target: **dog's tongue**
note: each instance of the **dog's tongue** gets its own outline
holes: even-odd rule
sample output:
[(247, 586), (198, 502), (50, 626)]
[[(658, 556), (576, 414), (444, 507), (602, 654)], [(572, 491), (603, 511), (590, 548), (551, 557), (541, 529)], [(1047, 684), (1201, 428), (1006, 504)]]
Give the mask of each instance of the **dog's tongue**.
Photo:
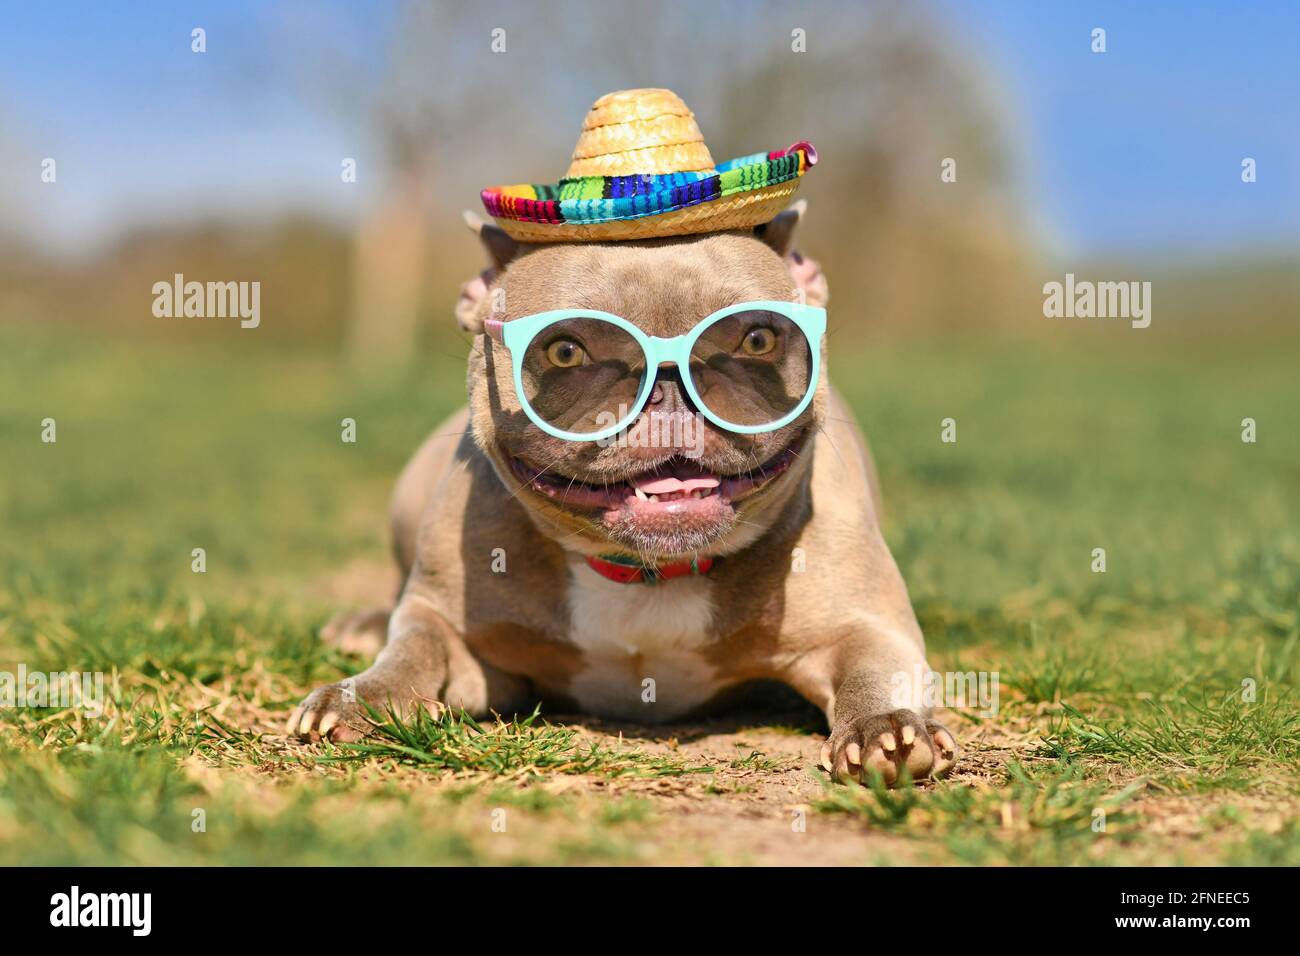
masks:
[(666, 475), (654, 473), (632, 480), (632, 485), (646, 494), (655, 495), (679, 492), (688, 494), (698, 489), (713, 488), (720, 484), (720, 477), (703, 471), (693, 464), (675, 464), (670, 469), (675, 473)]
[(684, 479), (669, 476), (638, 480), (633, 482), (634, 486), (647, 494), (664, 494), (672, 492), (678, 492), (689, 493), (697, 489), (718, 487), (720, 480), (716, 477), (696, 477)]

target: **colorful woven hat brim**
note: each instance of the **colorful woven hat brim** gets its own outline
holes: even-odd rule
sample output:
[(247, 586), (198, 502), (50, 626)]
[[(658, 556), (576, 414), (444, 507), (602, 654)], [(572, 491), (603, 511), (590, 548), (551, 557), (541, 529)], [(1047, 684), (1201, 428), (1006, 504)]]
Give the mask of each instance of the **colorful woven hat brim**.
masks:
[(482, 190), (484, 208), (510, 236), (524, 242), (587, 241), (647, 238), (752, 227), (770, 221), (789, 201), (805, 172), (817, 163), (817, 152), (809, 142), (799, 142), (784, 150), (754, 154), (719, 164), (716, 170), (658, 175), (590, 176), (563, 179), (554, 185), (527, 184)]

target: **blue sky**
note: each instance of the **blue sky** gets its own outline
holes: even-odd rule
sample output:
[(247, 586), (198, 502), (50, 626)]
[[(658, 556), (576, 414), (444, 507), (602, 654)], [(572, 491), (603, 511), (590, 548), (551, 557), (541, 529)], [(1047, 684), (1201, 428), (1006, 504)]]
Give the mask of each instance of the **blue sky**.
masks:
[[(1300, 4), (1283, 0), (1250, 3), (1208, 2), (1085, 3), (1081, 2), (951, 2), (942, 5), (959, 35), (993, 66), (1023, 129), (1029, 193), (1041, 218), (1066, 249), (1120, 253), (1157, 247), (1202, 252), (1300, 241)], [(1257, 160), (1257, 183), (1241, 183), (1241, 160), (1248, 156)], [(1107, 53), (1091, 53), (1092, 28), (1106, 28)]]
[[(395, 16), (389, 3), (51, 3), (6, 5), (0, 45), (0, 171), (12, 202), (0, 207), (38, 242), (72, 249), (103, 239), (128, 223), (236, 208), (272, 211), (304, 205), (347, 218), (367, 196), (364, 188), (338, 189), (337, 156), (371, 159), (354, 96), (381, 74)], [(1107, 254), (1161, 250), (1209, 253), (1300, 241), (1300, 2), (1209, 3), (966, 2), (937, 0), (952, 35), (989, 68), (1015, 120), (1027, 177), (1024, 187), (1037, 221), (1060, 251)], [(44, 155), (59, 160), (58, 189), (41, 188), (34, 176)], [(190, 53), (189, 30), (198, 23), (208, 29), (208, 55)], [(1258, 160), (1258, 183), (1242, 185), (1239, 164), (1246, 155)], [(1090, 32), (1097, 26), (1107, 29), (1107, 53), (1090, 52)]]
[[(370, 76), (379, 71), (391, 20), (387, 4), (125, 3), (50, 3), (6, 6), (0, 50), (0, 164), (18, 167), (6, 180), (33, 184), (19, 195), (25, 225), (53, 245), (75, 248), (106, 237), (125, 224), (235, 208), (273, 213), (286, 206), (317, 208), (345, 215), (364, 198), (364, 189), (338, 189), (338, 156), (358, 156), (355, 113), (348, 112), (346, 88), (337, 94), (313, 81), (313, 66), (296, 52), (314, 46), (337, 52), (337, 60)], [(43, 188), (29, 174), (48, 155), (58, 162), (58, 189)], [(207, 54), (191, 52), (191, 30), (198, 24), (207, 31)]]

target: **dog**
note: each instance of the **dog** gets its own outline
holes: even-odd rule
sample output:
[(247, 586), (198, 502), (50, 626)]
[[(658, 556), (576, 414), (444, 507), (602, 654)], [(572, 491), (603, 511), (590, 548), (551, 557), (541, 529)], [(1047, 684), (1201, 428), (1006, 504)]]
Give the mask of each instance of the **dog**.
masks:
[[(376, 706), (462, 708), (471, 715), (510, 714), (538, 697), (549, 705), (647, 722), (679, 721), (753, 680), (784, 682), (824, 712), (830, 732), (819, 758), (836, 780), (865, 782), (877, 771), (886, 783), (946, 774), (958, 758), (956, 739), (917, 701), (898, 701), (898, 676), (926, 668), (923, 637), (898, 569), (881, 534), (878, 483), (870, 454), (846, 404), (820, 374), (809, 407), (781, 428), (755, 434), (734, 433), (698, 419), (679, 372), (660, 367), (644, 411), (626, 433), (648, 428), (652, 416), (695, 416), (702, 439), (694, 450), (671, 442), (574, 442), (551, 436), (524, 414), (508, 351), (486, 332), (496, 313), (501, 323), (557, 309), (587, 309), (624, 317), (650, 337), (685, 335), (702, 318), (736, 303), (794, 298), (824, 308), (830, 291), (817, 263), (793, 250), (792, 236), (807, 207), (801, 201), (758, 228), (632, 242), (528, 244), (466, 214), (488, 256), (489, 268), (463, 287), (456, 317), (475, 342), (468, 363), (468, 407), (435, 429), (406, 466), (393, 497), (390, 528), (403, 583), (395, 608), (342, 617), (329, 628), (332, 638), (356, 648), (381, 632), (387, 637), (372, 666), (348, 681), (317, 688), (291, 713), (287, 732), (307, 739), (356, 740), (368, 731), (361, 700)], [(592, 563), (609, 554), (626, 556), (636, 584), (612, 579)], [(661, 498), (637, 490), (646, 487), (673, 489)], [(658, 575), (673, 565), (691, 573)]]

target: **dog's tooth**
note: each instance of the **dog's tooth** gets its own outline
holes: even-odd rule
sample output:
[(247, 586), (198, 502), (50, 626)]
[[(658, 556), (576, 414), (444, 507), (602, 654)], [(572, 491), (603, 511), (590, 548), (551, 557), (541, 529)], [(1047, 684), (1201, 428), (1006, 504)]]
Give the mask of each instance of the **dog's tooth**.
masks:
[(649, 500), (649, 497), (640, 487), (634, 486), (634, 490), (637, 498), (644, 501)]

